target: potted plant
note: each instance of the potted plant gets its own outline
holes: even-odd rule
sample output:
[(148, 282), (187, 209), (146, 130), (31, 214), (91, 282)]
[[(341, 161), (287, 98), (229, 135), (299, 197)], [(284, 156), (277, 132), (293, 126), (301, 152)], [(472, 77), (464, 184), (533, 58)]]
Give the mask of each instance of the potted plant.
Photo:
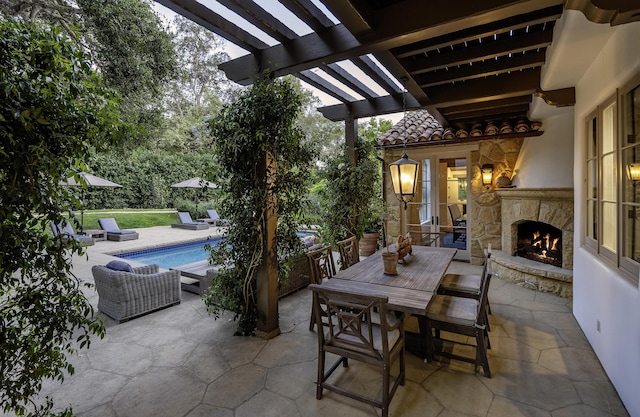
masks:
[(341, 152), (334, 153), (326, 162), (325, 177), (325, 188), (320, 191), (323, 212), (322, 216), (323, 228), (323, 234), (326, 240), (334, 243), (350, 236), (356, 236), (361, 245), (367, 245), (369, 236), (364, 236), (368, 229), (374, 228), (375, 236), (369, 245), (369, 250), (365, 252), (360, 251), (360, 255), (367, 256), (376, 250), (380, 227), (374, 224), (381, 225), (381, 217), (374, 212), (375, 201), (379, 198), (381, 187), (381, 168), (376, 156), (375, 144), (373, 140), (360, 136), (357, 149), (358, 153), (357, 161), (353, 164), (345, 146)]

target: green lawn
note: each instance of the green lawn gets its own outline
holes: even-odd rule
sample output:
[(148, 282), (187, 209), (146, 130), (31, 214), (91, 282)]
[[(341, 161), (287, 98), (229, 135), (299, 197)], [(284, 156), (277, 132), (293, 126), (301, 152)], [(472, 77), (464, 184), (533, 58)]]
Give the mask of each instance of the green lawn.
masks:
[[(86, 210), (84, 213), (84, 229), (100, 229), (98, 218), (114, 218), (121, 229), (132, 229), (159, 226), (167, 226), (178, 221), (176, 210), (162, 209), (155, 210), (145, 209), (136, 210), (132, 209), (119, 209), (115, 210)], [(81, 217), (80, 212), (75, 212), (80, 221)]]

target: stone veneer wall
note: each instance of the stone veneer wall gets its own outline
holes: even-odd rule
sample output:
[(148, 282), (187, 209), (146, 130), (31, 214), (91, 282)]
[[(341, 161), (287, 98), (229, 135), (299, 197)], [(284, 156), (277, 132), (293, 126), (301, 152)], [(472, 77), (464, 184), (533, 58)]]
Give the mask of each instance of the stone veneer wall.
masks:
[[(481, 265), (484, 259), (483, 249), (489, 245), (498, 250), (502, 248), (502, 223), (501, 200), (496, 191), (495, 181), (504, 172), (511, 178), (524, 138), (517, 139), (508, 139), (484, 140), (480, 142), (478, 151), (471, 152), (471, 158), (469, 162), (471, 166), (471, 192), (467, 202), (467, 212), (471, 222), (470, 235), (468, 239), (470, 246), (470, 264)], [(482, 185), (481, 174), (481, 167), (485, 164), (494, 164), (493, 183), (489, 188)]]
[(574, 211), (573, 188), (554, 189), (550, 188), (540, 189), (499, 189), (498, 193), (502, 200), (502, 250), (507, 254), (512, 255), (516, 252), (517, 238), (517, 225), (525, 221), (536, 221), (552, 225), (562, 231), (562, 269), (573, 269)]

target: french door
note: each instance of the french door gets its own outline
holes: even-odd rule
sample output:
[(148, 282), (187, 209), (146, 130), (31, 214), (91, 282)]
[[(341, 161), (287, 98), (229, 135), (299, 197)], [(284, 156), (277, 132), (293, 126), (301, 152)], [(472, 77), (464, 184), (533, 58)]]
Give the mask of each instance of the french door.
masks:
[(467, 236), (471, 219), (467, 218), (467, 194), (468, 158), (466, 152), (440, 152), (442, 153), (425, 155), (421, 161), (422, 170), (420, 177), (420, 198), (410, 204), (407, 222), (408, 230), (419, 230), (424, 233), (439, 234), (440, 238), (439, 246), (458, 249), (455, 259), (460, 260), (469, 260), (470, 254)]

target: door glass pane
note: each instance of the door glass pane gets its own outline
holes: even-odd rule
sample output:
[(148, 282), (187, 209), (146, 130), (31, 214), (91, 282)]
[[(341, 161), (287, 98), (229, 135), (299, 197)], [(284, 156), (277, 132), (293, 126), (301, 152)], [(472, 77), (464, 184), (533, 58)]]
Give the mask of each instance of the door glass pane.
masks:
[(623, 202), (640, 202), (638, 196), (640, 192), (640, 150), (637, 146), (623, 151), (623, 166), (626, 172), (622, 173), (624, 186), (623, 191)]
[(422, 203), (420, 209), (420, 224), (430, 223), (433, 215), (432, 213), (431, 198), (432, 200), (431, 173), (431, 160), (425, 158), (422, 162)]
[(440, 159), (439, 166), (440, 191), (439, 195), (440, 199), (440, 214), (441, 224), (444, 225), (441, 229), (444, 233), (443, 246), (465, 250), (467, 249), (467, 220), (466, 216), (467, 190), (467, 163), (466, 158), (449, 158), (447, 159)]
[(614, 203), (603, 202), (602, 207), (603, 211), (602, 216), (602, 245), (615, 253), (617, 249), (616, 244), (616, 229), (617, 225), (616, 204)]
[(596, 159), (587, 162), (587, 198), (597, 198), (597, 170)]
[(597, 211), (597, 202), (593, 200), (587, 202), (587, 236), (597, 240), (598, 236), (598, 225), (597, 218), (598, 220)]
[(588, 121), (587, 132), (588, 137), (587, 142), (587, 158), (593, 158), (597, 156), (597, 125), (595, 117)]
[(616, 202), (616, 170), (614, 154), (607, 154), (602, 159), (602, 199), (611, 202)]
[(632, 259), (637, 262), (640, 261), (640, 207), (624, 205), (622, 212), (626, 214), (623, 220), (624, 246), (623, 249), (623, 256)]
[(611, 152), (615, 150), (615, 103), (612, 103), (603, 110), (602, 117), (603, 128), (602, 147), (602, 153), (605, 154)]

